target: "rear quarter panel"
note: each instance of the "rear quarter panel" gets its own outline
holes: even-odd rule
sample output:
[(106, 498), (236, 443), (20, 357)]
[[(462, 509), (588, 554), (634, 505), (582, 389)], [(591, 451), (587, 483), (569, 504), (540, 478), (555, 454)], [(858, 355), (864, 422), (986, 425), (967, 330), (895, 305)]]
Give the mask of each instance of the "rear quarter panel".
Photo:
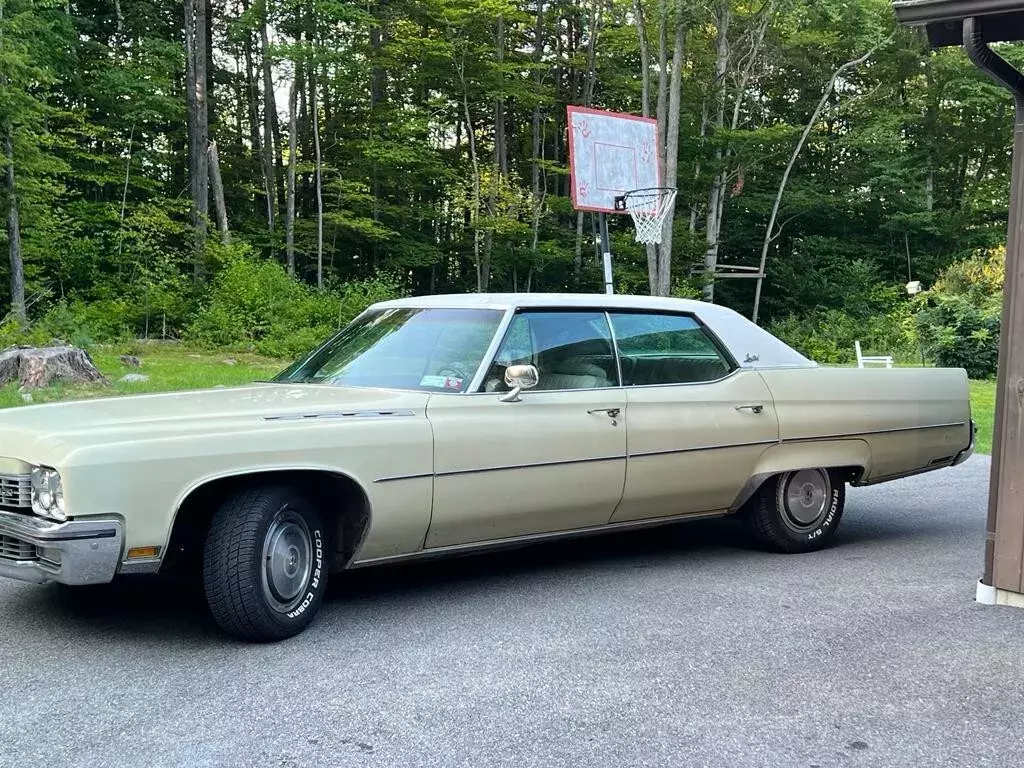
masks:
[(761, 372), (773, 395), (780, 423), (780, 442), (801, 442), (856, 437), (869, 443), (870, 463), (863, 481), (873, 482), (948, 463), (970, 443), (970, 401), (967, 375), (962, 369), (850, 369), (820, 368), (765, 370)]

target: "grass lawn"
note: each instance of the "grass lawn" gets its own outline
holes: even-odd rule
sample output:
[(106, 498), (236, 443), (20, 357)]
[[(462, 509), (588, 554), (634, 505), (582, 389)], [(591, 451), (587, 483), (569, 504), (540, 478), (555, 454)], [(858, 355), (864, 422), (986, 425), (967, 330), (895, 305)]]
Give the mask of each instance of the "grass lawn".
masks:
[[(243, 384), (270, 377), (284, 368), (286, 362), (243, 353), (201, 351), (169, 345), (140, 343), (130, 349), (142, 362), (141, 368), (130, 368), (121, 363), (119, 357), (129, 351), (127, 347), (95, 347), (90, 352), (93, 361), (108, 380), (107, 384), (72, 385), (58, 384), (30, 392), (33, 403), (149, 392), (171, 391)], [(0, 389), (0, 408), (24, 405), (26, 401), (15, 383)], [(149, 381), (133, 383), (118, 380), (127, 373), (140, 373), (149, 377)]]
[(971, 381), (971, 393), (972, 415), (978, 426), (976, 449), (977, 453), (991, 454), (993, 437), (995, 397), (996, 381)]

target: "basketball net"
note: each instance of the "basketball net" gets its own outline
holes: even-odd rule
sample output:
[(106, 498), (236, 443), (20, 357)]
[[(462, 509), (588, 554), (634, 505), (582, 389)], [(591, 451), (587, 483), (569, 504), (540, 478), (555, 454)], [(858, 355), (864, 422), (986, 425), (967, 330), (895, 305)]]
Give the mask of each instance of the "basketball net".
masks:
[(677, 192), (676, 188), (659, 187), (655, 188), (639, 189), (627, 193), (623, 196), (625, 208), (630, 214), (636, 228), (635, 241), (644, 244), (660, 244), (662, 239), (663, 224), (670, 211), (672, 211)]

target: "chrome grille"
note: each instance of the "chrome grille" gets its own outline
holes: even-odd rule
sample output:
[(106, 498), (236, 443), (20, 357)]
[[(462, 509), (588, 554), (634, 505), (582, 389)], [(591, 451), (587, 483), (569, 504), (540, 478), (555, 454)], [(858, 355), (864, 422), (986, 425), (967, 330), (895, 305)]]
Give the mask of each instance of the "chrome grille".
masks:
[(0, 508), (17, 509), (29, 509), (31, 505), (31, 480), (29, 475), (0, 475)]
[(23, 560), (37, 560), (38, 558), (35, 545), (10, 536), (0, 535), (0, 559)]

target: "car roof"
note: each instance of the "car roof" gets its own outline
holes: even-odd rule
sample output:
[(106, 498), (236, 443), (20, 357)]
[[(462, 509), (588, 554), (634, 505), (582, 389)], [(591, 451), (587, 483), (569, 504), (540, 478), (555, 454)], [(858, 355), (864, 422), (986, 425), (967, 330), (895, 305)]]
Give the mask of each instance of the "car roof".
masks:
[(384, 302), (378, 305), (388, 307), (484, 308), (505, 309), (523, 307), (549, 308), (576, 307), (622, 309), (652, 309), (689, 312), (706, 311), (710, 308), (721, 311), (726, 308), (703, 302), (678, 298), (617, 294), (548, 293), (472, 293), (468, 294), (447, 294), (407, 298)]
[(680, 312), (695, 315), (713, 331), (742, 367), (756, 368), (816, 366), (814, 363), (740, 314), (726, 307), (705, 302), (676, 298), (618, 294), (546, 293), (470, 293), (421, 296), (383, 302), (373, 305), (372, 309), (421, 308), (468, 308), (506, 310), (520, 308), (575, 308)]

